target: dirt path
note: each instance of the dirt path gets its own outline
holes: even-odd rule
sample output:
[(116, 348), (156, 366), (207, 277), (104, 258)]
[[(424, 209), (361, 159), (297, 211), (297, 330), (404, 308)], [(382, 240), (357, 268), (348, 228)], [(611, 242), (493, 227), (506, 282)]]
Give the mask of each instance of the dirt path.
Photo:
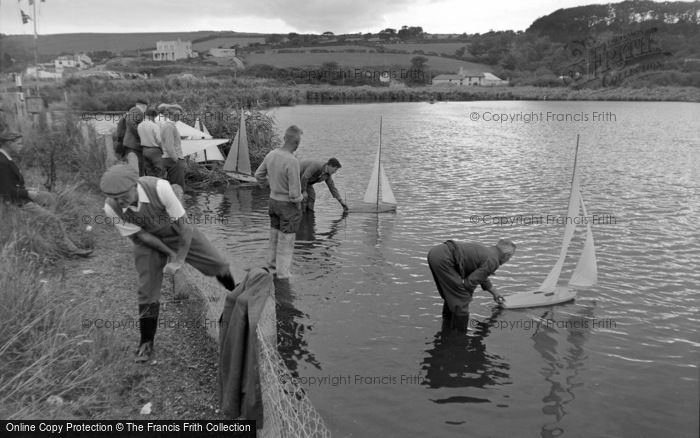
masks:
[[(161, 308), (160, 323), (156, 336), (154, 360), (146, 364), (134, 363), (134, 353), (139, 341), (139, 329), (134, 323), (137, 316), (136, 287), (136, 274), (133, 267), (132, 244), (128, 239), (120, 237), (112, 226), (94, 226), (96, 242), (94, 255), (88, 259), (66, 261), (63, 282), (87, 308), (86, 319), (80, 323), (85, 331), (91, 326), (91, 338), (101, 339), (113, 360), (105, 384), (105, 390), (95, 408), (83, 413), (87, 418), (104, 419), (219, 419), (216, 388), (218, 364), (218, 346), (208, 334), (203, 316), (205, 307), (201, 299), (186, 290), (179, 276), (174, 289), (171, 280), (165, 279)], [(141, 408), (148, 402), (152, 403), (152, 414), (140, 415)]]

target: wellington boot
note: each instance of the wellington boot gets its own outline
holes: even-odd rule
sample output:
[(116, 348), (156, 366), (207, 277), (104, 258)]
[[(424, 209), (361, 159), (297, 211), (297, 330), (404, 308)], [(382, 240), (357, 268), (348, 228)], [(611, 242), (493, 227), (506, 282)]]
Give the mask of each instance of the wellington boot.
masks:
[(141, 344), (136, 354), (135, 362), (141, 363), (149, 361), (153, 357), (154, 349), (153, 345), (153, 341), (149, 341)]
[(278, 238), (276, 255), (277, 267), (277, 278), (282, 279), (288, 279), (291, 275), (290, 271), (296, 233), (284, 233), (278, 232)]
[(467, 333), (469, 328), (469, 323), (470, 317), (469, 313), (453, 313), (450, 324), (453, 331)]
[(275, 229), (270, 229), (269, 236), (269, 241), (266, 260), (267, 266), (271, 273), (274, 273), (276, 269), (276, 262), (278, 242), (279, 230)]
[(446, 302), (443, 303), (442, 311), (442, 315), (443, 319), (450, 320), (452, 317), (452, 312)]

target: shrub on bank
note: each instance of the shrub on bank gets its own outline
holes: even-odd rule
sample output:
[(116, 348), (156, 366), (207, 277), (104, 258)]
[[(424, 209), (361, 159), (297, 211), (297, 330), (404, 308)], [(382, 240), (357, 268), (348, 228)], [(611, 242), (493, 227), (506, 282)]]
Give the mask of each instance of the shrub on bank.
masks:
[[(254, 110), (246, 111), (245, 120), (251, 166), (253, 172), (261, 164), (266, 154), (273, 149), (279, 147), (282, 143), (278, 129), (283, 130), (287, 127), (276, 127), (274, 120), (270, 115)], [(202, 107), (194, 113), (204, 115), (200, 120), (214, 138), (229, 138), (233, 141), (238, 131), (240, 124), (240, 110), (234, 111), (213, 107)], [(223, 171), (223, 165), (216, 165), (205, 167), (189, 160), (186, 172), (187, 184), (192, 187), (203, 188), (228, 184), (230, 180)], [(224, 156), (228, 155), (231, 145), (227, 144), (221, 147)], [(208, 119), (206, 115), (213, 115)]]
[(106, 151), (103, 144), (100, 144), (94, 131), (85, 125), (79, 125), (70, 113), (65, 113), (64, 118), (50, 125), (43, 117), (38, 124), (24, 129), (24, 148), (20, 156), (22, 165), (29, 168), (34, 167), (39, 168), (45, 179), (43, 185), (45, 189), (51, 191), (55, 188), (57, 181), (76, 184), (85, 184), (92, 189), (99, 189), (99, 179), (106, 169)]

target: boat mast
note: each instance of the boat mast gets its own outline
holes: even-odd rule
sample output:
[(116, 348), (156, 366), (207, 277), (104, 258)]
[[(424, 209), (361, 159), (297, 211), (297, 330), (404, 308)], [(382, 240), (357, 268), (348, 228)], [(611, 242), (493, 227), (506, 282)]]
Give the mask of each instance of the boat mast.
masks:
[(241, 105), (240, 112), (240, 116), (239, 131), (237, 136), (238, 140), (236, 147), (237, 147), (236, 158), (236, 165), (235, 172), (241, 173), (239, 170), (240, 157), (241, 151), (240, 142), (241, 144), (241, 127), (244, 127), (244, 118), (243, 120), (244, 115), (242, 106)]
[(574, 164), (572, 178), (572, 186), (574, 181), (576, 170), (577, 161), (577, 157), (579, 146), (579, 140), (580, 134), (577, 134), (577, 141), (576, 145), (575, 154)]
[(377, 212), (379, 209), (380, 188), (381, 186), (381, 157), (382, 135), (382, 116), (380, 116), (380, 126), (379, 149), (378, 159), (377, 174), (377, 191), (376, 206)]
[(38, 82), (39, 78), (38, 67), (38, 45), (37, 22), (37, 1), (32, 2), (33, 6), (33, 12), (34, 18), (33, 16), (34, 38), (34, 63), (36, 86), (37, 96), (38, 94)]

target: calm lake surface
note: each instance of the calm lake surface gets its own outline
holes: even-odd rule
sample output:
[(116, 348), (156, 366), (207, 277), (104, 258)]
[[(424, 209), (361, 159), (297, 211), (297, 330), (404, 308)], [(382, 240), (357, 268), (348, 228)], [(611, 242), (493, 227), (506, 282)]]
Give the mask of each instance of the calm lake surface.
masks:
[[(700, 105), (680, 103), (581, 102), (470, 102), (301, 106), (272, 110), (280, 130), (293, 123), (305, 130), (298, 158), (338, 158), (343, 166), (334, 181), (351, 206), (364, 195), (379, 140), (379, 116), (383, 117), (383, 163), (399, 204), (396, 214), (343, 214), (324, 186), (317, 185), (316, 215), (305, 219), (295, 247), (291, 291), (284, 291), (278, 312), (280, 351), (336, 437), (463, 436), (566, 437), (698, 437), (698, 366), (700, 362), (699, 309)], [(478, 288), (471, 308), (473, 320), (469, 335), (449, 333), (441, 327), (441, 303), (425, 259), (429, 248), (450, 238), (492, 244), (504, 236), (518, 244), (516, 255), (491, 278), (503, 295), (537, 289), (559, 256), (564, 226), (555, 220), (566, 215), (577, 134), (581, 134), (578, 159), (587, 214), (599, 216), (593, 227), (599, 270), (599, 285), (579, 291), (576, 301), (552, 307), (494, 312), (490, 295)], [(267, 192), (258, 188), (199, 193), (192, 199), (192, 213), (226, 216), (229, 223), (199, 225), (234, 262), (246, 266), (263, 265), (268, 235)], [(582, 247), (583, 226), (578, 228), (560, 282), (569, 278)], [(522, 118), (518, 122), (495, 123), (493, 114)], [(525, 122), (523, 118), (541, 114), (544, 120)]]

